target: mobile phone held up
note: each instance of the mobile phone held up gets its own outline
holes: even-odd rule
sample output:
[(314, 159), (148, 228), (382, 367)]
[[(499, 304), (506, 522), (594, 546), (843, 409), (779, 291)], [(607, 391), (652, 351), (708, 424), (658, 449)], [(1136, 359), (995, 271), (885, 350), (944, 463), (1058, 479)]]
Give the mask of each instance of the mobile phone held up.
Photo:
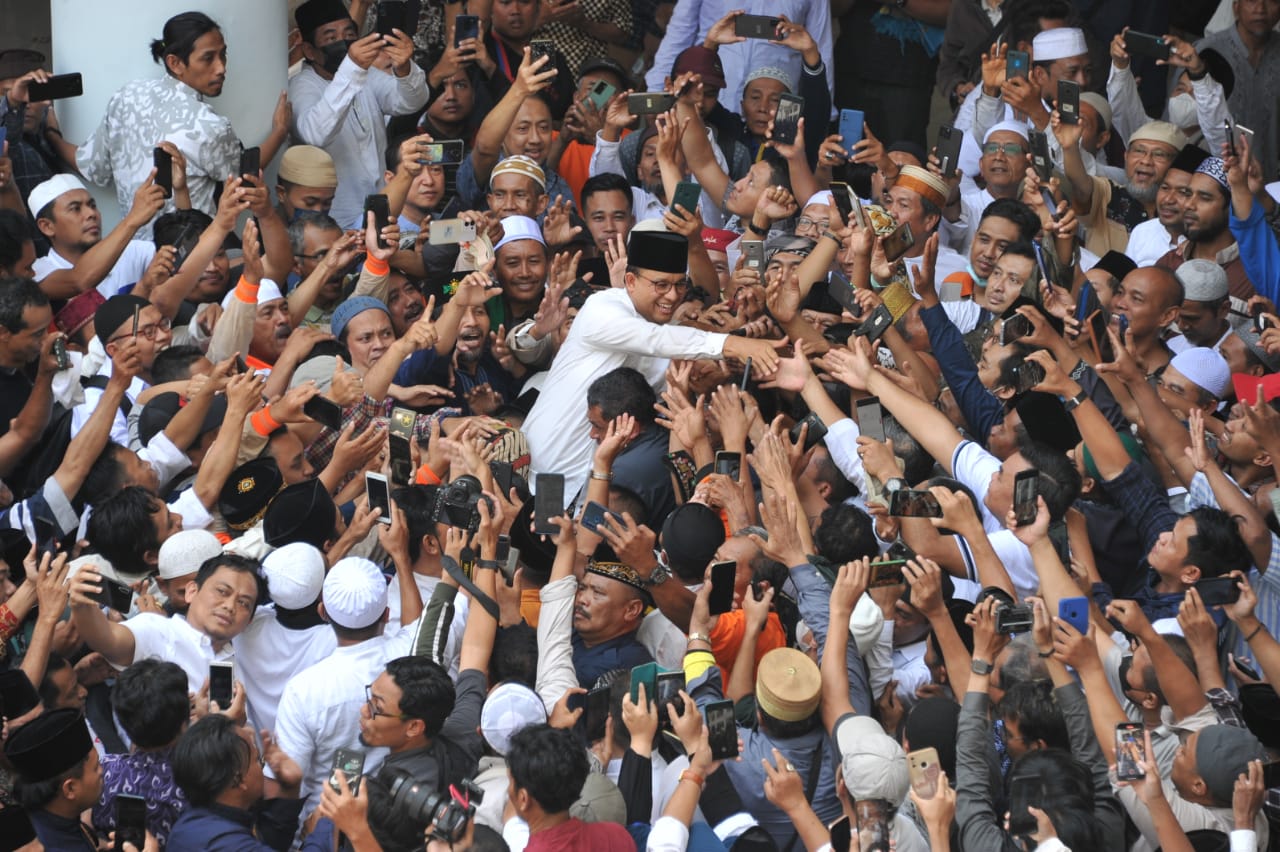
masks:
[(378, 246), (385, 249), (386, 245), (381, 234), (382, 230), (390, 225), (389, 198), (384, 194), (367, 195), (364, 204), (364, 215), (361, 220), (363, 226), (368, 226), (368, 213), (374, 213), (374, 228), (378, 236)]
[(557, 536), (560, 528), (551, 522), (551, 518), (564, 514), (564, 490), (565, 482), (563, 474), (537, 474), (535, 482), (534, 532), (540, 535)]
[(776, 143), (790, 145), (796, 143), (798, 128), (798, 122), (802, 114), (804, 105), (804, 98), (784, 93), (780, 97), (779, 103), (775, 114), (772, 139)]
[(1013, 504), (1015, 515), (1015, 524), (1020, 527), (1033, 524), (1037, 516), (1038, 500), (1038, 484), (1039, 472), (1034, 469), (1019, 471), (1015, 476)]
[(777, 27), (781, 23), (780, 18), (749, 14), (740, 14), (734, 21), (736, 36), (756, 39), (773, 40), (777, 38)]
[(82, 76), (79, 72), (50, 76), (45, 83), (32, 82), (28, 86), (28, 98), (31, 103), (75, 97), (83, 95), (83, 87)]
[(370, 510), (377, 509), (381, 510), (376, 522), (389, 525), (392, 521), (388, 480), (382, 473), (366, 472), (365, 477), (366, 491), (368, 498), (368, 506)]
[(839, 120), (839, 133), (841, 137), (841, 142), (847, 155), (851, 160), (855, 153), (854, 146), (863, 139), (865, 116), (861, 110), (841, 109)]
[(935, 150), (935, 155), (938, 160), (943, 179), (955, 177), (963, 140), (964, 132), (947, 125), (941, 125), (939, 129)]
[(713, 615), (723, 614), (732, 611), (737, 567), (736, 563), (731, 561), (724, 561), (712, 564), (710, 570), (712, 586), (708, 600), (709, 612)]
[(162, 188), (165, 198), (171, 198), (173, 193), (172, 156), (168, 151), (160, 147), (156, 147), (153, 151), (153, 163), (156, 173), (154, 180), (155, 185)]

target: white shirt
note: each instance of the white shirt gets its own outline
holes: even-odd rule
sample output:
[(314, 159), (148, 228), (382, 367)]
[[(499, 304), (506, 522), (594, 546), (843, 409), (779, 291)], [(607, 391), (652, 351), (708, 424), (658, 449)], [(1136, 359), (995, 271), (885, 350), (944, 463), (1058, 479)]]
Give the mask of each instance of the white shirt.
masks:
[[(984, 527), (988, 534), (988, 540), (1005, 567), (1019, 599), (1035, 594), (1039, 586), (1039, 578), (1027, 547), (990, 512), (985, 501), (992, 477), (1001, 468), (1002, 462), (975, 442), (963, 441), (956, 448), (952, 462), (953, 476), (973, 490), (981, 508)], [(979, 582), (977, 568), (972, 554), (963, 536), (953, 536), (965, 562), (969, 579)]]
[(530, 449), (532, 473), (553, 472), (565, 475), (565, 495), (576, 495), (586, 481), (594, 451), (587, 415), (586, 395), (593, 380), (618, 367), (631, 367), (642, 373), (655, 390), (665, 387), (665, 372), (670, 358), (701, 359), (720, 358), (728, 335), (650, 322), (638, 314), (626, 289), (611, 289), (593, 294), (586, 300), (551, 367), (546, 383), (523, 428)]
[(338, 222), (356, 221), (360, 218), (365, 195), (377, 192), (383, 181), (387, 141), (385, 116), (412, 113), (427, 103), (428, 88), (424, 71), (414, 62), (406, 77), (395, 77), (376, 68), (362, 69), (347, 56), (339, 67), (332, 80), (326, 81), (309, 65), (289, 81), (289, 98), (293, 106), (293, 134), (304, 142), (324, 149), (333, 157), (339, 181), (330, 215)]
[[(910, 708), (918, 701), (917, 694), (918, 688), (932, 682), (932, 675), (925, 661), (927, 642), (922, 640), (908, 645), (894, 647), (892, 651), (893, 677), (897, 683), (896, 694), (905, 707)], [(884, 627), (891, 640), (894, 622), (886, 621)]]
[[(589, 165), (589, 175), (593, 177), (599, 174), (610, 173), (624, 177), (630, 182), (633, 176), (626, 175), (620, 157), (620, 141), (606, 141), (598, 131)], [(646, 190), (632, 185), (633, 216), (637, 222), (649, 219), (661, 219), (667, 207), (659, 198)], [(726, 219), (720, 205), (720, 199), (714, 199), (704, 189), (700, 196), (701, 214), (705, 227), (722, 228)], [(715, 160), (725, 174), (729, 174), (729, 167), (711, 128), (705, 128)]]
[[(96, 289), (105, 298), (110, 298), (139, 281), (154, 258), (156, 251), (154, 244), (148, 241), (135, 239), (128, 242), (115, 264), (103, 279), (98, 284)], [(55, 271), (72, 269), (75, 264), (63, 258), (56, 250), (51, 249), (48, 254), (37, 259), (33, 264), (34, 279), (39, 282)]]
[[(233, 660), (234, 654), (231, 643), (225, 644), (221, 650), (215, 652), (211, 638), (194, 628), (182, 616), (168, 617), (153, 613), (141, 613), (121, 623), (134, 635), (135, 648), (132, 662), (150, 658), (177, 663), (187, 675), (191, 692), (199, 692), (209, 675), (209, 666), (212, 662)], [(126, 667), (116, 666), (120, 670)]]
[[(457, 679), (461, 643), (469, 607), (469, 598), (462, 593), (454, 597), (454, 617), (448, 629), (448, 636), (445, 648), (445, 663), (452, 679)], [(388, 587), (388, 623), (385, 633), (389, 638), (403, 628), (400, 623), (401, 601), (398, 578), (393, 578)], [(424, 607), (431, 598), (441, 578), (414, 572), (413, 576), (420, 593)]]
[(391, 638), (380, 636), (354, 645), (337, 647), (330, 656), (294, 675), (285, 686), (276, 715), (276, 741), (284, 752), (292, 757), (303, 771), (301, 794), (306, 800), (301, 814), (304, 819), (318, 803), (322, 784), (327, 782), (335, 753), (340, 748), (357, 749), (366, 753), (364, 770), (367, 775), (375, 771), (389, 752), (386, 748), (367, 748), (359, 743), (359, 722), (361, 710), (366, 701), (365, 688), (381, 674), (389, 660), (409, 653), (411, 631), (406, 629)]
[(248, 627), (231, 641), (236, 653), (238, 674), (246, 693), (248, 713), (257, 729), (275, 730), (278, 703), (287, 683), (294, 675), (330, 656), (336, 649), (336, 635), (327, 623), (301, 630), (292, 630), (281, 625), (276, 618), (274, 606), (262, 606), (257, 609)]
[(1138, 224), (1130, 233), (1129, 240), (1124, 253), (1140, 267), (1153, 266), (1157, 260), (1170, 250), (1176, 248), (1184, 242), (1186, 238), (1184, 234), (1171, 235), (1157, 217)]

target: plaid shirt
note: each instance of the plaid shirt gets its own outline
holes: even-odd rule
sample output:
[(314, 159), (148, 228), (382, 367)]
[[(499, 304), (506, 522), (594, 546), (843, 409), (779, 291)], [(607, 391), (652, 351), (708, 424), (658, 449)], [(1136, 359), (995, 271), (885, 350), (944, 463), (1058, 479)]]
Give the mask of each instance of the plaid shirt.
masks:
[[(380, 402), (365, 394), (362, 399), (343, 411), (343, 428), (353, 424), (353, 434), (359, 434), (370, 428), (385, 427), (396, 402), (390, 398)], [(321, 434), (306, 450), (308, 459), (316, 470), (322, 470), (331, 461), (341, 430), (324, 429)], [(461, 410), (454, 408), (442, 408), (428, 415), (417, 414), (412, 437), (420, 444), (425, 444), (429, 437), (432, 421), (461, 416)]]

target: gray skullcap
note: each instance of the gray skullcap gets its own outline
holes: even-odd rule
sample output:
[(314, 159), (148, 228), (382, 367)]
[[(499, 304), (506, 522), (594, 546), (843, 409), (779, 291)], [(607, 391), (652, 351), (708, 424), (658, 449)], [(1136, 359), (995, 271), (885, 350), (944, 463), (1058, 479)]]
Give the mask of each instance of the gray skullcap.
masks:
[(1210, 794), (1221, 804), (1232, 803), (1235, 781), (1239, 775), (1247, 773), (1249, 761), (1256, 759), (1266, 761), (1267, 756), (1259, 740), (1246, 729), (1222, 724), (1215, 724), (1201, 730), (1198, 735), (1195, 751), (1197, 771), (1204, 780)]
[(765, 257), (770, 260), (778, 253), (783, 252), (806, 256), (813, 250), (815, 243), (812, 239), (786, 234), (769, 238), (765, 245)]
[(1184, 287), (1184, 301), (1205, 302), (1215, 302), (1227, 297), (1229, 290), (1227, 275), (1222, 266), (1215, 262), (1202, 259), (1194, 259), (1185, 262), (1175, 270), (1175, 275)]

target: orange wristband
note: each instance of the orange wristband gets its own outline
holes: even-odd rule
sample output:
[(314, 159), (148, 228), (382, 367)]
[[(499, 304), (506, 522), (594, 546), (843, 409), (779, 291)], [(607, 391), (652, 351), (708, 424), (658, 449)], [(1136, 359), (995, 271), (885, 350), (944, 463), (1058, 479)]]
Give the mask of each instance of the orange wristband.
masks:
[(415, 484), (426, 485), (439, 485), (443, 482), (438, 475), (427, 465), (423, 464), (418, 470), (415, 479)]
[(705, 786), (705, 778), (690, 769), (684, 769), (677, 780), (680, 781), (690, 780), (697, 784), (701, 787)]
[(256, 305), (259, 285), (248, 282), (246, 278), (242, 275), (235, 289), (235, 293), (237, 300), (249, 304)]
[(268, 436), (282, 425), (271, 416), (269, 406), (263, 408), (251, 416), (250, 421), (252, 427), (256, 433), (264, 437)]
[(386, 261), (382, 260), (369, 254), (364, 261), (364, 269), (372, 275), (382, 276), (390, 273), (390, 264)]

